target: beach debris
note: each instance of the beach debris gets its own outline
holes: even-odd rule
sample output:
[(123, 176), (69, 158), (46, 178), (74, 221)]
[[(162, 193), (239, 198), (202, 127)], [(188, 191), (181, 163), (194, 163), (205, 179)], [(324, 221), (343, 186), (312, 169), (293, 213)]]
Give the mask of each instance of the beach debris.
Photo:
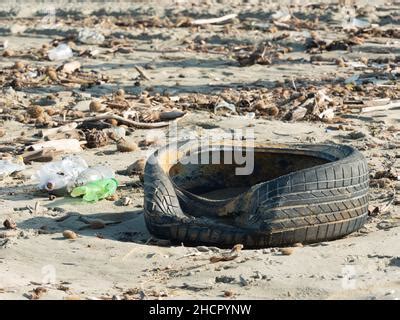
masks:
[(8, 159), (0, 160), (0, 178), (4, 178), (15, 172), (21, 171), (25, 169), (25, 165), (22, 157), (19, 157), (15, 159)]
[(109, 139), (107, 133), (101, 130), (93, 129), (86, 132), (85, 135), (87, 143), (86, 142), (86, 147), (91, 148), (96, 148), (108, 145), (109, 143)]
[(148, 123), (135, 121), (113, 114), (106, 113), (106, 114), (96, 116), (92, 117), (88, 117), (77, 119), (74, 120), (77, 122), (96, 122), (100, 120), (115, 120), (118, 124), (118, 122), (133, 127), (146, 129), (157, 128), (165, 127), (169, 125), (169, 122), (164, 122)]
[(42, 190), (52, 191), (57, 190), (61, 190), (67, 187), (71, 183), (73, 183), (78, 176), (82, 172), (88, 168), (88, 166), (85, 160), (78, 156), (65, 156), (62, 160), (48, 163), (42, 166), (36, 173), (32, 178), (39, 181), (38, 187)]
[(234, 113), (236, 112), (236, 108), (234, 104), (229, 103), (225, 101), (221, 101), (219, 104), (214, 107), (214, 113), (217, 113), (217, 110), (222, 109), (227, 109)]
[(135, 65), (134, 67), (136, 70), (140, 75), (142, 79), (146, 80), (150, 80), (150, 79), (143, 70), (139, 67)]
[(75, 180), (68, 185), (68, 189), (71, 190), (73, 187), (82, 186), (90, 182), (92, 182), (104, 179), (110, 179), (115, 178), (115, 174), (114, 170), (110, 167), (106, 166), (98, 165), (96, 166), (90, 167), (86, 169), (79, 173)]
[(79, 220), (85, 223), (86, 225), (80, 228), (79, 230), (87, 229), (88, 228), (96, 230), (97, 229), (102, 229), (109, 225), (113, 225), (121, 223), (121, 221), (107, 221), (100, 219), (93, 219), (87, 218), (83, 216), (81, 216), (80, 215)]
[(64, 60), (71, 58), (73, 55), (73, 53), (71, 49), (68, 45), (69, 44), (61, 43), (55, 48), (48, 51), (48, 56), (49, 60), (53, 61)]
[(224, 252), (219, 255), (215, 255), (210, 257), (210, 262), (213, 263), (222, 262), (231, 261), (237, 258), (243, 247), (243, 245), (242, 244), (238, 244), (234, 246), (233, 247), (229, 252)]
[(121, 198), (121, 202), (123, 206), (130, 206), (128, 205), (132, 204), (132, 199), (129, 197), (125, 197), (127, 196)]
[(224, 22), (231, 20), (237, 17), (237, 14), (230, 14), (220, 17), (216, 18), (200, 19), (194, 20), (189, 23), (192, 25), (197, 25), (212, 24)]
[(39, 130), (39, 136), (43, 138), (51, 138), (55, 136), (60, 133), (64, 133), (72, 131), (76, 129), (77, 127), (77, 123), (73, 122), (57, 127), (54, 128), (44, 129)]
[(93, 45), (98, 44), (102, 44), (105, 40), (105, 39), (104, 35), (97, 31), (92, 29), (84, 28), (79, 31), (77, 39), (80, 43), (87, 44), (91, 44)]
[(44, 287), (36, 287), (38, 288), (34, 288), (29, 295), (27, 295), (30, 300), (37, 300), (41, 298), (46, 292), (47, 294), (47, 289)]
[(16, 225), (15, 221), (10, 218), (6, 218), (8, 219), (4, 220), (3, 225), (6, 229), (10, 229), (15, 230), (17, 227), (17, 223)]
[(41, 142), (34, 144), (28, 147), (28, 150), (32, 150), (35, 151), (47, 148), (51, 148), (55, 150), (56, 151), (61, 151), (65, 153), (77, 153), (82, 151), (81, 143), (79, 140), (75, 139), (59, 139), (57, 140), (56, 140)]
[(112, 196), (115, 192), (117, 188), (118, 184), (117, 180), (113, 178), (105, 178), (107, 179), (102, 179), (90, 182), (84, 185), (73, 188), (71, 192), (71, 196), (74, 197), (83, 196), (83, 200), (89, 202), (97, 202), (98, 200)]

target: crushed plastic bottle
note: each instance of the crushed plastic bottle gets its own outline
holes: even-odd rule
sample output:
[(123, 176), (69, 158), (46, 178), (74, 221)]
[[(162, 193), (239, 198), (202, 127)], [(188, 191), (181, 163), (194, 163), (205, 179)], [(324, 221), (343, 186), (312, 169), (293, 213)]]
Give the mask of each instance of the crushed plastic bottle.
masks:
[(25, 165), (22, 157), (20, 157), (16, 159), (12, 159), (0, 160), (0, 178), (3, 178), (17, 171), (21, 171), (25, 169)]
[(68, 156), (59, 161), (53, 162), (43, 165), (36, 173), (33, 178), (40, 181), (38, 187), (43, 190), (51, 191), (64, 189), (78, 177), (80, 173), (87, 169), (88, 166), (85, 160), (78, 156)]
[(73, 55), (72, 49), (66, 44), (64, 43), (60, 43), (56, 48), (49, 50), (48, 54), (48, 58), (52, 61), (65, 60), (72, 57)]
[(114, 194), (117, 188), (118, 184), (117, 180), (113, 178), (109, 179), (103, 179), (91, 182), (88, 183), (82, 186), (76, 187), (72, 190), (71, 195), (73, 197), (83, 196), (83, 200), (90, 202), (95, 202), (99, 200), (110, 196)]
[(84, 44), (90, 44), (94, 45), (97, 44), (101, 44), (103, 43), (105, 39), (104, 35), (94, 30), (89, 29), (85, 28), (80, 30), (78, 36), (78, 41)]
[(73, 182), (72, 180), (68, 187), (68, 190), (71, 190), (76, 187), (85, 185), (86, 184), (90, 182), (96, 181), (98, 180), (115, 178), (115, 174), (113, 170), (109, 167), (103, 166), (95, 166), (87, 169), (81, 172)]

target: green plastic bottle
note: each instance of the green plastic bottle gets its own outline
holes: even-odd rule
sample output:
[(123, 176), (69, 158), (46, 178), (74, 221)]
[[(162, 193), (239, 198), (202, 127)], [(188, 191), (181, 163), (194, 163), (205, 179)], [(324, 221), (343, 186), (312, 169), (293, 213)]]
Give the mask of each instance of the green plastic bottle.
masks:
[(99, 200), (110, 196), (115, 193), (117, 188), (118, 184), (117, 180), (113, 178), (106, 178), (108, 179), (103, 179), (91, 182), (88, 183), (82, 186), (76, 187), (72, 190), (71, 195), (73, 197), (77, 197), (83, 195), (83, 199), (88, 202), (95, 202)]

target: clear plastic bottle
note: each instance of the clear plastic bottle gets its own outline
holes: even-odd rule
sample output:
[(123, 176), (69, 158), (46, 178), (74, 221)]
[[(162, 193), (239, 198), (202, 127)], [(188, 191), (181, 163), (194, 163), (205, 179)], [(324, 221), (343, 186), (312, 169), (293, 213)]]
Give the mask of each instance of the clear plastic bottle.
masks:
[(72, 57), (73, 55), (73, 53), (71, 49), (67, 44), (63, 43), (60, 43), (56, 48), (49, 50), (48, 54), (48, 58), (53, 61), (61, 60), (65, 60)]
[(72, 190), (75, 187), (82, 186), (90, 182), (91, 182), (104, 179), (110, 179), (115, 178), (115, 174), (113, 170), (109, 167), (103, 166), (95, 166), (87, 169), (81, 172), (74, 181), (70, 181), (72, 182), (68, 185), (68, 190)]
[(80, 173), (87, 169), (88, 166), (85, 160), (78, 156), (68, 156), (59, 161), (52, 162), (44, 165), (39, 169), (34, 177), (35, 179), (39, 180), (38, 188), (50, 191), (59, 190), (64, 188), (78, 177)]

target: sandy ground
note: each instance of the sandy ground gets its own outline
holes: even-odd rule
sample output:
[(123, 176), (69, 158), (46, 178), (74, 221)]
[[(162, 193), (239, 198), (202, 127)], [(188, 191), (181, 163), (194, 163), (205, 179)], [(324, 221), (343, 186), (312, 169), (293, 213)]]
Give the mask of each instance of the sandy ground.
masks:
[[(378, 214), (370, 217), (366, 225), (358, 232), (343, 239), (295, 248), (292, 255), (283, 255), (275, 248), (242, 251), (236, 260), (211, 264), (208, 258), (223, 251), (217, 248), (173, 246), (153, 238), (146, 229), (143, 217), (143, 191), (138, 177), (130, 177), (117, 173), (117, 178), (121, 185), (117, 192), (119, 198), (127, 196), (133, 201), (126, 207), (119, 201), (102, 200), (92, 205), (66, 196), (50, 200), (46, 194), (38, 191), (30, 176), (43, 164), (34, 162), (16, 176), (8, 177), (1, 181), (0, 196), (0, 222), (10, 216), (18, 224), (19, 236), (0, 239), (0, 299), (30, 299), (33, 289), (40, 287), (48, 289), (40, 299), (215, 299), (400, 299), (400, 215), (399, 180), (375, 177), (375, 173), (390, 170), (400, 178), (400, 159), (399, 108), (362, 114), (346, 113), (341, 115), (347, 122), (346, 126), (318, 121), (287, 121), (261, 116), (213, 114), (212, 109), (192, 108), (178, 123), (180, 135), (191, 132), (253, 128), (257, 141), (278, 143), (315, 142), (347, 143), (357, 147), (368, 158), (372, 180), (370, 196), (371, 208), (380, 207)], [(135, 51), (111, 54), (101, 47), (98, 57), (73, 57), (80, 61), (83, 70), (94, 70), (109, 77), (109, 81), (84, 89), (50, 85), (4, 92), (34, 101), (51, 93), (76, 91), (81, 93), (79, 99), (72, 102), (74, 110), (87, 111), (92, 98), (111, 94), (121, 87), (130, 95), (139, 95), (144, 90), (177, 96), (193, 93), (217, 94), (225, 89), (246, 90), (274, 87), (277, 81), (289, 79), (290, 85), (313, 84), (317, 86), (330, 81), (342, 82), (355, 73), (353, 65), (340, 68), (336, 63), (310, 64), (308, 52), (301, 48), (286, 54), (290, 58), (268, 66), (257, 64), (241, 68), (231, 56), (204, 52), (180, 50), (185, 39), (203, 38), (214, 45), (237, 43), (256, 43), (273, 35), (261, 30), (223, 32), (224, 26), (209, 26), (195, 30), (188, 28), (107, 28), (100, 25), (98, 30), (109, 36), (119, 34), (132, 39)], [(22, 11), (14, 17), (6, 14), (0, 20), (0, 37), (9, 41), (9, 47), (16, 51), (36, 48), (56, 37), (63, 37), (79, 28), (78, 20), (66, 24), (62, 17), (52, 28), (42, 26), (39, 18), (31, 19), (32, 9), (28, 13)], [(323, 57), (355, 62), (360, 58), (398, 57), (400, 53), (400, 40), (395, 38), (371, 38), (351, 51), (332, 51), (323, 53)], [(116, 152), (115, 143), (106, 146), (85, 150), (79, 154), (91, 165), (100, 164), (108, 165), (118, 172), (149, 153), (152, 148), (129, 153)], [(209, 12), (212, 17), (232, 12), (245, 12), (241, 21), (246, 20), (246, 14), (260, 22), (268, 20), (268, 13), (276, 11), (276, 6), (235, 6), (230, 10), (217, 5), (191, 8), (193, 15)], [(2, 146), (13, 145), (22, 132), (29, 138), (40, 128), (3, 117), (2, 126), (7, 133), (1, 138)], [(18, 61), (37, 66), (59, 66), (61, 62), (37, 61), (25, 56), (0, 58), (0, 67), (5, 70)], [(98, 230), (85, 229), (79, 215), (117, 223)], [(130, 136), (137, 141), (149, 135), (157, 136), (165, 133), (166, 129), (135, 129)], [(303, 41), (307, 30), (292, 30), (285, 43), (294, 46)], [(66, 240), (61, 233), (66, 229), (75, 230), (79, 236), (76, 240)], [(144, 68), (148, 78), (135, 85), (139, 75), (133, 65)], [(393, 24), (399, 23), (398, 11), (388, 8), (379, 12), (392, 12)], [(136, 4), (140, 14), (145, 15), (150, 5), (142, 6)], [(320, 30), (328, 38), (335, 38), (336, 34), (328, 30)], [(93, 14), (92, 7), (88, 4), (79, 9)], [(94, 49), (97, 45), (79, 45), (79, 49)], [(132, 7), (125, 3), (119, 10)], [(7, 12), (7, 6), (2, 6), (2, 12)]]

